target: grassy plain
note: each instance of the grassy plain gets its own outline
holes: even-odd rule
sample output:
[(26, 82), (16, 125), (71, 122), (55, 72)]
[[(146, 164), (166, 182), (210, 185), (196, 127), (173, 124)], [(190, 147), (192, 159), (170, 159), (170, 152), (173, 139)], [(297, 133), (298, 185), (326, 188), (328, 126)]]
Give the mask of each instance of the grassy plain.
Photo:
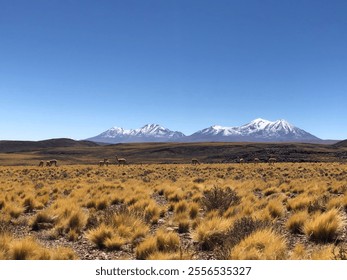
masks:
[(347, 233), (346, 222), (347, 200), (347, 165), (338, 163), (276, 163), (272, 165), (265, 163), (194, 164), (132, 164), (124, 166), (69, 165), (56, 167), (0, 166), (0, 259), (347, 259)]

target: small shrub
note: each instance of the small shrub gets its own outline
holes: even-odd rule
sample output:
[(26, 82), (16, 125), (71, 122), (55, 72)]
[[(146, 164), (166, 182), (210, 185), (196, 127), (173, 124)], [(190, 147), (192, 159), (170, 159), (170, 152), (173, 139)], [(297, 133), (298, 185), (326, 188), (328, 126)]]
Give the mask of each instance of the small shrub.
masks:
[(235, 191), (228, 187), (227, 188), (223, 188), (215, 186), (210, 190), (204, 192), (204, 195), (202, 199), (202, 204), (208, 212), (209, 211), (214, 210), (218, 210), (222, 212), (226, 211), (230, 206), (236, 205), (240, 202), (240, 198)]

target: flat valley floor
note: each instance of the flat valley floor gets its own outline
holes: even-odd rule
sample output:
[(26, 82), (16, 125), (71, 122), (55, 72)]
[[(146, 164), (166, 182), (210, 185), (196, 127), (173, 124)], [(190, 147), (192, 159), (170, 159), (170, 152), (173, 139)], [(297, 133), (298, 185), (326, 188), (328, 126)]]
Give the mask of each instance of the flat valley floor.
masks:
[(132, 164), (123, 166), (71, 165), (60, 165), (56, 167), (0, 166), (0, 259), (222, 259), (347, 259), (347, 231), (346, 222), (347, 200), (347, 164), (331, 163), (269, 163), (187, 164)]

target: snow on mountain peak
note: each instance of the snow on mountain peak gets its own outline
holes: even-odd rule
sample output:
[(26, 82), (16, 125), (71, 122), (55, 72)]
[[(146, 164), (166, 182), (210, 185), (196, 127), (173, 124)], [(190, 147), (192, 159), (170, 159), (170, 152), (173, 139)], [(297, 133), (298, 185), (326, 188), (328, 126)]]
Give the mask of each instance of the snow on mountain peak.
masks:
[(137, 129), (125, 129), (118, 127), (113, 127), (97, 136), (90, 138), (92, 141), (112, 143), (137, 142), (155, 142), (178, 141), (236, 141), (268, 142), (273, 141), (292, 141), (296, 142), (301, 141), (310, 141), (320, 139), (303, 130), (294, 126), (285, 120), (281, 119), (275, 121), (271, 121), (260, 118), (258, 118), (242, 126), (229, 127), (218, 125), (214, 125), (198, 131), (191, 135), (186, 137), (183, 133), (177, 131), (173, 131), (154, 123), (147, 124)]

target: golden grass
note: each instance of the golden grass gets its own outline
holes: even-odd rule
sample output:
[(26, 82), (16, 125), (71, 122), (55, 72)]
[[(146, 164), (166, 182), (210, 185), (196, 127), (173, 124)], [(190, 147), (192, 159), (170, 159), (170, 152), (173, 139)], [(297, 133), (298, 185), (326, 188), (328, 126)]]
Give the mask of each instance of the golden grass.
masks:
[[(344, 233), (347, 205), (347, 187), (345, 181), (347, 165), (315, 163), (279, 163), (272, 167), (267, 164), (205, 164), (197, 167), (183, 164), (110, 166), (106, 168), (95, 166), (61, 166), (57, 168), (18, 167), (0, 167), (0, 244), (0, 259), (24, 258), (29, 259), (71, 259), (76, 257), (70, 249), (53, 249), (42, 246), (34, 237), (45, 236), (53, 240), (62, 239), (73, 247), (80, 238), (86, 238), (95, 246), (94, 250), (108, 251), (127, 249), (127, 256), (149, 259), (176, 259), (206, 256), (205, 250), (210, 250), (208, 254), (217, 259), (220, 248), (226, 248), (235, 221), (245, 218), (252, 218), (264, 224), (262, 230), (267, 231), (269, 239), (278, 238), (286, 243), (296, 245), (289, 248), (278, 245), (278, 255), (273, 256), (267, 249), (270, 245), (263, 241), (252, 247), (251, 229), (246, 229), (230, 248), (230, 255), (238, 258), (331, 259), (331, 243), (337, 240), (344, 245), (347, 241)], [(34, 239), (17, 239), (5, 229), (24, 230), (24, 234), (30, 234)], [(182, 239), (185, 245), (190, 245), (191, 251), (184, 256), (180, 249)], [(241, 252), (240, 244), (247, 241), (249, 246)], [(274, 229), (284, 233), (284, 237), (274, 233)], [(230, 194), (230, 200), (224, 199), (223, 194)], [(208, 191), (214, 190), (218, 191), (208, 197)], [(262, 233), (257, 239), (263, 239), (266, 234)], [(303, 233), (307, 237), (297, 238)]]
[(298, 212), (294, 213), (290, 218), (289, 217), (286, 223), (286, 227), (290, 232), (295, 233), (302, 233), (304, 228), (303, 228), (306, 221), (308, 221), (309, 217), (309, 215), (306, 210)]
[(196, 241), (200, 243), (203, 249), (208, 250), (213, 249), (217, 245), (222, 243), (224, 239), (226, 234), (230, 229), (233, 223), (233, 220), (220, 217), (213, 217), (199, 224), (192, 234), (192, 238)]
[(287, 249), (285, 239), (281, 236), (269, 229), (263, 229), (255, 232), (243, 240), (231, 250), (230, 259), (243, 260), (270, 260), (287, 259)]
[(346, 223), (344, 218), (342, 214), (339, 210), (334, 208), (325, 213), (319, 214), (319, 213), (312, 217), (310, 220), (306, 221), (303, 227), (304, 232), (311, 240), (321, 242), (330, 242), (336, 239), (337, 236), (342, 229)]
[(148, 259), (151, 254), (160, 252), (163, 253), (174, 253), (179, 251), (180, 241), (179, 236), (175, 233), (171, 232), (167, 232), (161, 229), (157, 231), (155, 236), (148, 238), (139, 244), (136, 248), (136, 259)]
[(35, 260), (33, 259), (42, 260), (70, 260), (77, 259), (76, 255), (72, 249), (64, 247), (60, 247), (51, 249), (45, 248), (37, 242), (34, 238), (30, 237), (25, 238), (21, 239), (16, 239), (9, 235), (10, 234), (0, 234), (0, 253), (1, 259), (16, 260)]
[(87, 233), (86, 237), (94, 243), (97, 247), (102, 248), (106, 247), (105, 242), (107, 239), (112, 238), (113, 234), (114, 236), (114, 231), (112, 227), (104, 224), (101, 224), (100, 226), (96, 228), (91, 230)]

